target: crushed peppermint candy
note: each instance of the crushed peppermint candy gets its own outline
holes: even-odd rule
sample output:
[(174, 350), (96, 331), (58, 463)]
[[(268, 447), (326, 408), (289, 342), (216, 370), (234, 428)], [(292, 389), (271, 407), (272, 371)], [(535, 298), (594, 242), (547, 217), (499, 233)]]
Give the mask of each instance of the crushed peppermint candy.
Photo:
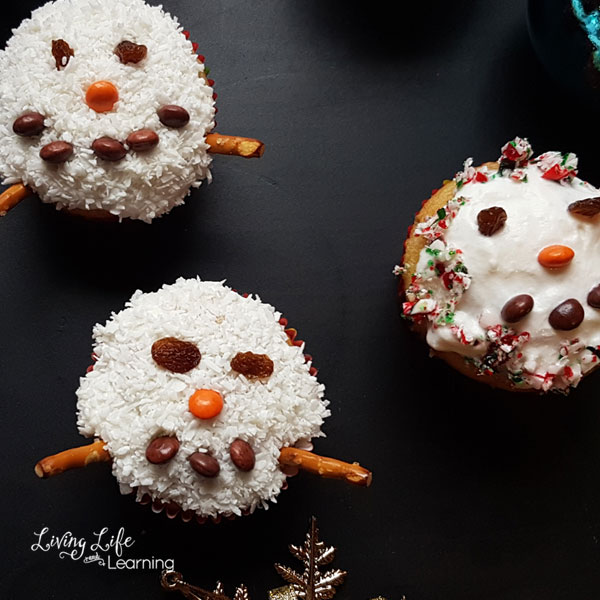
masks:
[(426, 315), (429, 320), (438, 325), (445, 325), (453, 323), (456, 304), (464, 292), (469, 287), (471, 280), (466, 267), (462, 261), (462, 252), (445, 244), (441, 239), (437, 239), (424, 249), (423, 259), (418, 266), (405, 293), (406, 300), (403, 304), (403, 315), (409, 317)]
[[(475, 169), (472, 157), (464, 161), (463, 168), (453, 179), (457, 189), (454, 196), (431, 217), (415, 226), (410, 235), (422, 237), (427, 241), (416, 265), (396, 265), (393, 274), (406, 276), (410, 274), (403, 304), (403, 316), (416, 323), (427, 322), (429, 332), (440, 345), (437, 349), (452, 348), (477, 369), (478, 374), (491, 375), (502, 371), (515, 386), (565, 393), (577, 385), (585, 373), (600, 364), (600, 345), (587, 345), (577, 338), (557, 344), (556, 358), (546, 357), (541, 359), (533, 349), (532, 329), (517, 331), (504, 324), (488, 320), (489, 316), (468, 314), (460, 304), (463, 295), (471, 286), (471, 276), (463, 259), (463, 251), (449, 240), (462, 238), (449, 237), (447, 232), (463, 208), (483, 195), (472, 188), (465, 189), (466, 184), (486, 183), (503, 178), (505, 187), (509, 181), (527, 186), (526, 198), (533, 194), (529, 188), (538, 189), (540, 178), (576, 188), (583, 186), (590, 193), (599, 191), (577, 177), (578, 159), (574, 153), (547, 152), (535, 158), (528, 139), (516, 137), (502, 147), (498, 172), (483, 166)], [(474, 205), (464, 211), (471, 216)], [(457, 339), (464, 352), (459, 349), (453, 339)], [(476, 249), (468, 248), (470, 258)], [(447, 333), (434, 333), (442, 327)], [(515, 197), (521, 197), (521, 193), (515, 190)], [(461, 215), (461, 228), (465, 224)]]
[(512, 170), (510, 174), (510, 178), (514, 181), (520, 183), (526, 183), (527, 181), (527, 172), (525, 169), (521, 168), (517, 168), (513, 170)]
[(507, 169), (512, 169), (526, 167), (533, 153), (532, 147), (526, 138), (515, 137), (515, 138), (504, 145), (501, 150), (501, 156), (498, 161), (500, 166), (500, 171)]
[(473, 158), (470, 157), (465, 160), (463, 166), (463, 170), (456, 173), (454, 180), (458, 189), (460, 189), (464, 184), (468, 183), (474, 179), (476, 174), (476, 170), (473, 166)]
[(509, 362), (530, 339), (530, 333), (525, 331), (517, 334), (513, 329), (501, 324), (497, 324), (487, 328), (486, 337), (488, 344), (487, 352), (483, 357), (476, 359), (472, 359), (472, 362), (478, 370), (480, 374), (490, 375), (496, 373), (501, 366)]
[(537, 166), (543, 173), (542, 177), (548, 180), (571, 183), (573, 179), (577, 174), (578, 158), (574, 153), (562, 153), (554, 151), (550, 151), (539, 156), (536, 161)]
[(460, 196), (451, 199), (445, 207), (438, 210), (435, 216), (422, 223), (418, 224), (414, 232), (415, 237), (424, 236), (428, 241), (433, 241), (443, 236), (444, 231), (447, 230), (452, 221), (456, 216), (461, 207), (465, 205), (468, 199)]
[(419, 300), (413, 305), (410, 313), (411, 315), (420, 314), (426, 314), (430, 313), (436, 309), (437, 305), (436, 301), (431, 298), (424, 298)]

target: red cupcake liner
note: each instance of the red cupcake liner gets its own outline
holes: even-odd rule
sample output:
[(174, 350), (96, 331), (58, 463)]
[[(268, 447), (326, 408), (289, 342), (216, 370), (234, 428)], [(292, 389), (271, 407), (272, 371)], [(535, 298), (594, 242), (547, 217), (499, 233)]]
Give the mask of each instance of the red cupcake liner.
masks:
[[(205, 65), (206, 60), (204, 55), (198, 53), (199, 48), (199, 44), (192, 41), (192, 48), (194, 53), (197, 54), (198, 60), (201, 63)], [(183, 30), (182, 33), (187, 40), (190, 40), (191, 34), (189, 30)], [(212, 88), (214, 88), (215, 80), (206, 78), (208, 85)], [(217, 100), (218, 95), (213, 92), (213, 100)], [(214, 111), (215, 109), (215, 114), (218, 113), (218, 108), (215, 104)], [(217, 124), (215, 120), (215, 128)]]

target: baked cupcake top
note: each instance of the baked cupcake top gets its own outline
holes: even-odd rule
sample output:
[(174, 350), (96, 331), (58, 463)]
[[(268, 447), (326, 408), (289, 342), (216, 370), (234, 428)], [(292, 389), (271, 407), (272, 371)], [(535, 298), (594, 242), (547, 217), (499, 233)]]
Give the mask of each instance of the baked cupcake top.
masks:
[(112, 315), (106, 324), (94, 327), (96, 363), (81, 381), (78, 393), (78, 424), (81, 434), (102, 438), (113, 459), (112, 468), (124, 494), (136, 490), (138, 501), (147, 495), (160, 502), (173, 503), (200, 516), (240, 515), (275, 499), (286, 479), (279, 465), (280, 448), (303, 444), (321, 434), (321, 425), (329, 413), (323, 387), (317, 380), (301, 346), (292, 345), (275, 309), (254, 296), (243, 297), (221, 283), (182, 279), (153, 293), (136, 292), (121, 312)]
[(203, 76), (204, 68), (175, 18), (141, 0), (57, 0), (39, 8), (15, 30), (0, 58), (0, 171), (6, 184), (21, 182), (34, 190), (44, 202), (55, 203), (57, 208), (106, 210), (120, 218), (130, 217), (148, 222), (182, 203), (190, 188), (199, 186), (202, 180), (210, 178), (210, 159), (205, 138), (214, 125), (213, 91)]
[(595, 264), (600, 251), (600, 191), (577, 177), (577, 157), (571, 153), (547, 152), (534, 159), (528, 140), (517, 138), (504, 146), (498, 164), (489, 163), (476, 169), (468, 158), (463, 170), (436, 195), (446, 194), (446, 201), (432, 217), (418, 220), (409, 236), (413, 241), (413, 258), (394, 270), (404, 279), (403, 314), (414, 322), (427, 325), (426, 339), (432, 350), (460, 354), (482, 375), (504, 374), (516, 388), (567, 391), (578, 384), (582, 376), (598, 364), (600, 337), (600, 272)]

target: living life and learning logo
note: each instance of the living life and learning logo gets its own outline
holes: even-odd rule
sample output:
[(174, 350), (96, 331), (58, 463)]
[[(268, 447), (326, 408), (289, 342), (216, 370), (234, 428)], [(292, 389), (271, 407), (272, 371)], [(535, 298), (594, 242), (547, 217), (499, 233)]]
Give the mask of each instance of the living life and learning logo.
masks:
[(125, 557), (125, 553), (134, 546), (135, 541), (132, 537), (127, 535), (124, 527), (120, 527), (116, 532), (111, 532), (108, 527), (104, 527), (99, 531), (95, 531), (88, 537), (79, 537), (69, 531), (58, 534), (52, 533), (48, 527), (44, 526), (38, 531), (34, 532), (35, 541), (30, 548), (32, 552), (55, 552), (60, 559), (68, 559), (86, 564), (96, 564), (111, 570), (135, 570), (142, 569), (155, 570), (174, 570), (174, 560), (170, 558), (144, 557)]

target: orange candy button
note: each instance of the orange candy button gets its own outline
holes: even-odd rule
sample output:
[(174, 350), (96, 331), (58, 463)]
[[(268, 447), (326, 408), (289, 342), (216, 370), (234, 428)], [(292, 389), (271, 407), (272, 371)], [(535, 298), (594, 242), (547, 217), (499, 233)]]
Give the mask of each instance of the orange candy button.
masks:
[(223, 397), (219, 392), (207, 389), (198, 389), (190, 396), (189, 403), (189, 411), (195, 416), (200, 419), (210, 419), (217, 416), (222, 411), (223, 405)]
[(538, 255), (538, 261), (543, 267), (550, 268), (558, 268), (563, 267), (570, 263), (573, 258), (575, 253), (570, 247), (562, 245), (551, 245), (541, 250)]
[(98, 81), (92, 84), (91, 84), (86, 93), (86, 102), (89, 107), (99, 113), (111, 111), (119, 99), (119, 94), (115, 85), (107, 81)]

